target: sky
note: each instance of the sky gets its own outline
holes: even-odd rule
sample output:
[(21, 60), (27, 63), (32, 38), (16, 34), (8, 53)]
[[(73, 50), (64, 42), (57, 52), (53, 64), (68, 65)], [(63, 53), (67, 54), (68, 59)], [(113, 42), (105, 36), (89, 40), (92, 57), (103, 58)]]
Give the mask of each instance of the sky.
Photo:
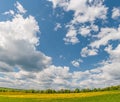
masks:
[(6, 0), (1, 0), (0, 7), (0, 87), (5, 87), (25, 89), (54, 89), (58, 90), (59, 89), (92, 88), (100, 88), (120, 84), (120, 5), (119, 0), (55, 0)]

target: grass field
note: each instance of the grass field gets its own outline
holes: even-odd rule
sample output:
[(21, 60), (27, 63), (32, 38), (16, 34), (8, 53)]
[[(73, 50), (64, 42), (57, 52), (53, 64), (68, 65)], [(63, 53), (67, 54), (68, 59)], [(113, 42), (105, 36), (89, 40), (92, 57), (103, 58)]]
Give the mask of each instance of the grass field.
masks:
[(0, 93), (0, 102), (120, 102), (120, 91), (108, 91), (104, 92), (92, 92), (82, 93), (78, 93), (62, 94), (30, 94), (22, 93), (10, 92)]

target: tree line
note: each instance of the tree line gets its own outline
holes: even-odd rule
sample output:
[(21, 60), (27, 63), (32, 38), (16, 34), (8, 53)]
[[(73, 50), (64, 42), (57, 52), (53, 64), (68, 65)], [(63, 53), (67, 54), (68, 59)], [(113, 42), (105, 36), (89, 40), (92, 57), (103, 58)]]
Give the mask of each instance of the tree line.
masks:
[(87, 92), (94, 92), (103, 91), (107, 91), (120, 90), (120, 85), (116, 85), (118, 86), (113, 86), (102, 88), (97, 88), (91, 89), (87, 88), (85, 89), (81, 89), (77, 88), (73, 90), (67, 89), (56, 90), (52, 89), (40, 90), (29, 89), (29, 90), (20, 89), (6, 88), (1, 87), (0, 90), (0, 92), (18, 92), (31, 93), (74, 93)]

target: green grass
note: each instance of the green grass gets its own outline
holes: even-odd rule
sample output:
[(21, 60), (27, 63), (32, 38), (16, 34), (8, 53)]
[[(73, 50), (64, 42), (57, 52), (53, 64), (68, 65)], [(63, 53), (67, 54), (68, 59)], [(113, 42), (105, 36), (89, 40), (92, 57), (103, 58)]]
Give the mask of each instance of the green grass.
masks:
[(120, 102), (120, 94), (108, 94), (108, 95), (94, 96), (90, 97), (78, 98), (71, 98), (57, 99), (38, 99), (24, 98), (12, 98), (4, 96), (0, 96), (0, 102)]
[(48, 102), (120, 102), (120, 94), (114, 94), (110, 95), (106, 95), (96, 96), (84, 98), (80, 98), (66, 99), (62, 99), (51, 101), (45, 101)]

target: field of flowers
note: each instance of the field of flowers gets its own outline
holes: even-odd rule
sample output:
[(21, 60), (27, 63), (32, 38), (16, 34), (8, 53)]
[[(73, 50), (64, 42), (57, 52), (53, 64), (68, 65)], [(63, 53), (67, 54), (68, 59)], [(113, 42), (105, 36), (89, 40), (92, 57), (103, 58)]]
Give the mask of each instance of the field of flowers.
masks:
[(105, 91), (101, 92), (93, 92), (79, 93), (64, 93), (60, 94), (62, 93), (58, 94), (53, 93), (55, 94), (36, 94), (38, 93), (34, 94), (30, 93), (14, 92), (2, 92), (1, 91), (0, 96), (3, 96), (15, 98), (42, 98), (43, 99), (50, 98), (54, 99), (52, 98), (76, 98), (89, 97), (102, 95), (111, 94), (120, 94), (120, 91)]
[[(65, 94), (67, 93), (61, 94), (34, 94), (30, 93), (14, 92), (1, 92), (0, 95), (0, 102), (74, 102), (72, 101), (77, 102), (97, 102), (95, 101), (100, 102), (119, 102), (120, 96), (120, 91), (106, 91), (102, 92), (94, 92), (78, 93), (71, 93)], [(107, 101), (102, 101), (103, 99), (105, 100), (109, 100)]]

